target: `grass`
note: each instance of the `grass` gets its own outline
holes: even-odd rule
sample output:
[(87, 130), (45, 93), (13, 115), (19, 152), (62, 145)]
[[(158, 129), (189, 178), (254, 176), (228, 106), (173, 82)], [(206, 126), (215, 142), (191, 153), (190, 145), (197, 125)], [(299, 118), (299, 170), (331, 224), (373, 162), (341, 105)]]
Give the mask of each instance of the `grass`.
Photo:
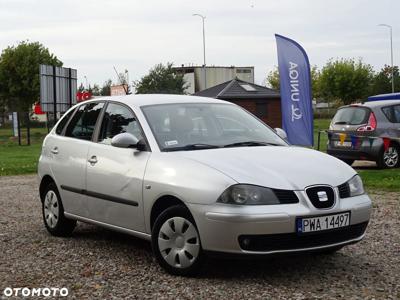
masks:
[(40, 154), (42, 141), (47, 133), (47, 128), (31, 128), (31, 146), (26, 146), (26, 137), (25, 139), (26, 130), (22, 129), (21, 133), (23, 146), (18, 146), (18, 139), (13, 136), (12, 129), (6, 129), (2, 128), (0, 131), (0, 176), (36, 173), (37, 169), (37, 165)]
[[(37, 169), (37, 164), (41, 149), (41, 144), (48, 131), (44, 128), (31, 128), (31, 146), (18, 146), (17, 140), (13, 137), (11, 129), (0, 129), (0, 176), (36, 173)], [(374, 189), (388, 191), (400, 191), (400, 169), (388, 170), (370, 169), (361, 169), (357, 170), (362, 178), (366, 189)], [(316, 119), (314, 123), (314, 127), (315, 149), (317, 149), (317, 139), (319, 131), (328, 129), (330, 121), (329, 119)], [(326, 151), (327, 135), (321, 132), (320, 151)], [(25, 134), (24, 129), (21, 134)], [(23, 140), (24, 145), (27, 142)]]

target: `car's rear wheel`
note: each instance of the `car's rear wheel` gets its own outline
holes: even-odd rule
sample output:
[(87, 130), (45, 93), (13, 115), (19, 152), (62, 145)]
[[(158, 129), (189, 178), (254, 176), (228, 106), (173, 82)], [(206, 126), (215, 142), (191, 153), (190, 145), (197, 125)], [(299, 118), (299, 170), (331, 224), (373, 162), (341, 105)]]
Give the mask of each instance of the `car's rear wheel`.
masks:
[(350, 166), (354, 163), (355, 160), (351, 159), (343, 159), (341, 160)]
[(400, 147), (395, 144), (391, 143), (387, 150), (382, 149), (381, 152), (380, 156), (377, 162), (378, 167), (381, 168), (395, 168), (400, 166), (400, 156), (399, 158), (400, 152)]
[(203, 253), (200, 241), (200, 237), (194, 220), (187, 208), (181, 205), (176, 205), (167, 209), (158, 216), (152, 230), (152, 248), (158, 262), (168, 273), (175, 275), (187, 276), (194, 275), (199, 269), (203, 260)]
[(45, 226), (49, 233), (55, 236), (67, 236), (71, 234), (74, 229), (76, 225), (76, 221), (65, 218), (64, 211), (60, 195), (56, 186), (55, 183), (50, 183), (46, 188), (42, 196), (42, 213)]

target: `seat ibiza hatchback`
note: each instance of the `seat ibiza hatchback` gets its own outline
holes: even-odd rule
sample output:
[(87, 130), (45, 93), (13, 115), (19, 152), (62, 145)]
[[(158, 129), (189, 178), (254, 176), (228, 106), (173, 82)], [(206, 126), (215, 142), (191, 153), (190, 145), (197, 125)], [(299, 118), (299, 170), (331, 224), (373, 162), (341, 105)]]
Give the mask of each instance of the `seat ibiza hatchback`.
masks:
[(223, 101), (201, 97), (169, 95), (134, 95), (128, 96), (99, 98), (76, 105), (68, 111), (44, 140), (38, 168), (44, 223), (50, 233), (57, 236), (70, 235), (78, 221), (87, 222), (140, 237), (151, 241), (154, 253), (160, 265), (171, 274), (188, 275), (197, 271), (206, 253), (217, 252), (228, 254), (257, 255), (308, 251), (333, 252), (348, 244), (360, 241), (364, 236), (370, 215), (371, 201), (364, 191), (361, 179), (353, 169), (334, 157), (309, 149), (291, 146), (273, 130), (239, 106)]

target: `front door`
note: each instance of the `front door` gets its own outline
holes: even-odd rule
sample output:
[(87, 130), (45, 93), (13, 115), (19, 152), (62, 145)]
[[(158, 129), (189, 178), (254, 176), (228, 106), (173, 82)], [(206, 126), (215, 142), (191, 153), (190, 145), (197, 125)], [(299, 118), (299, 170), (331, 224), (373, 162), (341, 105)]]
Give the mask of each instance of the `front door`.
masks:
[(111, 146), (111, 139), (116, 135), (120, 133), (127, 132), (136, 136), (139, 140), (143, 138), (142, 133), (136, 118), (130, 108), (124, 105), (110, 102), (107, 106), (104, 114), (98, 136), (97, 143), (94, 143), (90, 146), (87, 158), (87, 189), (86, 193), (88, 198), (89, 218), (101, 222), (141, 232), (145, 231), (143, 211), (142, 192), (142, 185), (146, 165), (151, 153), (128, 148), (119, 148)]

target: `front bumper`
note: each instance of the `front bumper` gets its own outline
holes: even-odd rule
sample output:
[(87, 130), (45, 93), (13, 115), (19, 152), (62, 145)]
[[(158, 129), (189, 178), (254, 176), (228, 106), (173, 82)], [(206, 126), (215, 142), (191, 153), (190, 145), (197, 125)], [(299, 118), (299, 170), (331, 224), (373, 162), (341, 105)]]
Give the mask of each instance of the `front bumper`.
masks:
[[(241, 254), (267, 254), (315, 250), (353, 243), (362, 239), (365, 233), (365, 229), (370, 217), (371, 201), (367, 194), (354, 197), (339, 199), (336, 188), (336, 201), (333, 207), (329, 209), (318, 209), (313, 206), (303, 191), (295, 192), (300, 201), (296, 204), (256, 206), (239, 206), (219, 204), (209, 205), (187, 204), (197, 224), (203, 249), (207, 251)], [(351, 215), (350, 226), (343, 229), (335, 229), (331, 231), (323, 231), (316, 234), (306, 234), (299, 237), (296, 232), (296, 217), (303, 217), (323, 215), (343, 212), (350, 211)], [(245, 238), (252, 238), (254, 247), (247, 247), (242, 243)]]

